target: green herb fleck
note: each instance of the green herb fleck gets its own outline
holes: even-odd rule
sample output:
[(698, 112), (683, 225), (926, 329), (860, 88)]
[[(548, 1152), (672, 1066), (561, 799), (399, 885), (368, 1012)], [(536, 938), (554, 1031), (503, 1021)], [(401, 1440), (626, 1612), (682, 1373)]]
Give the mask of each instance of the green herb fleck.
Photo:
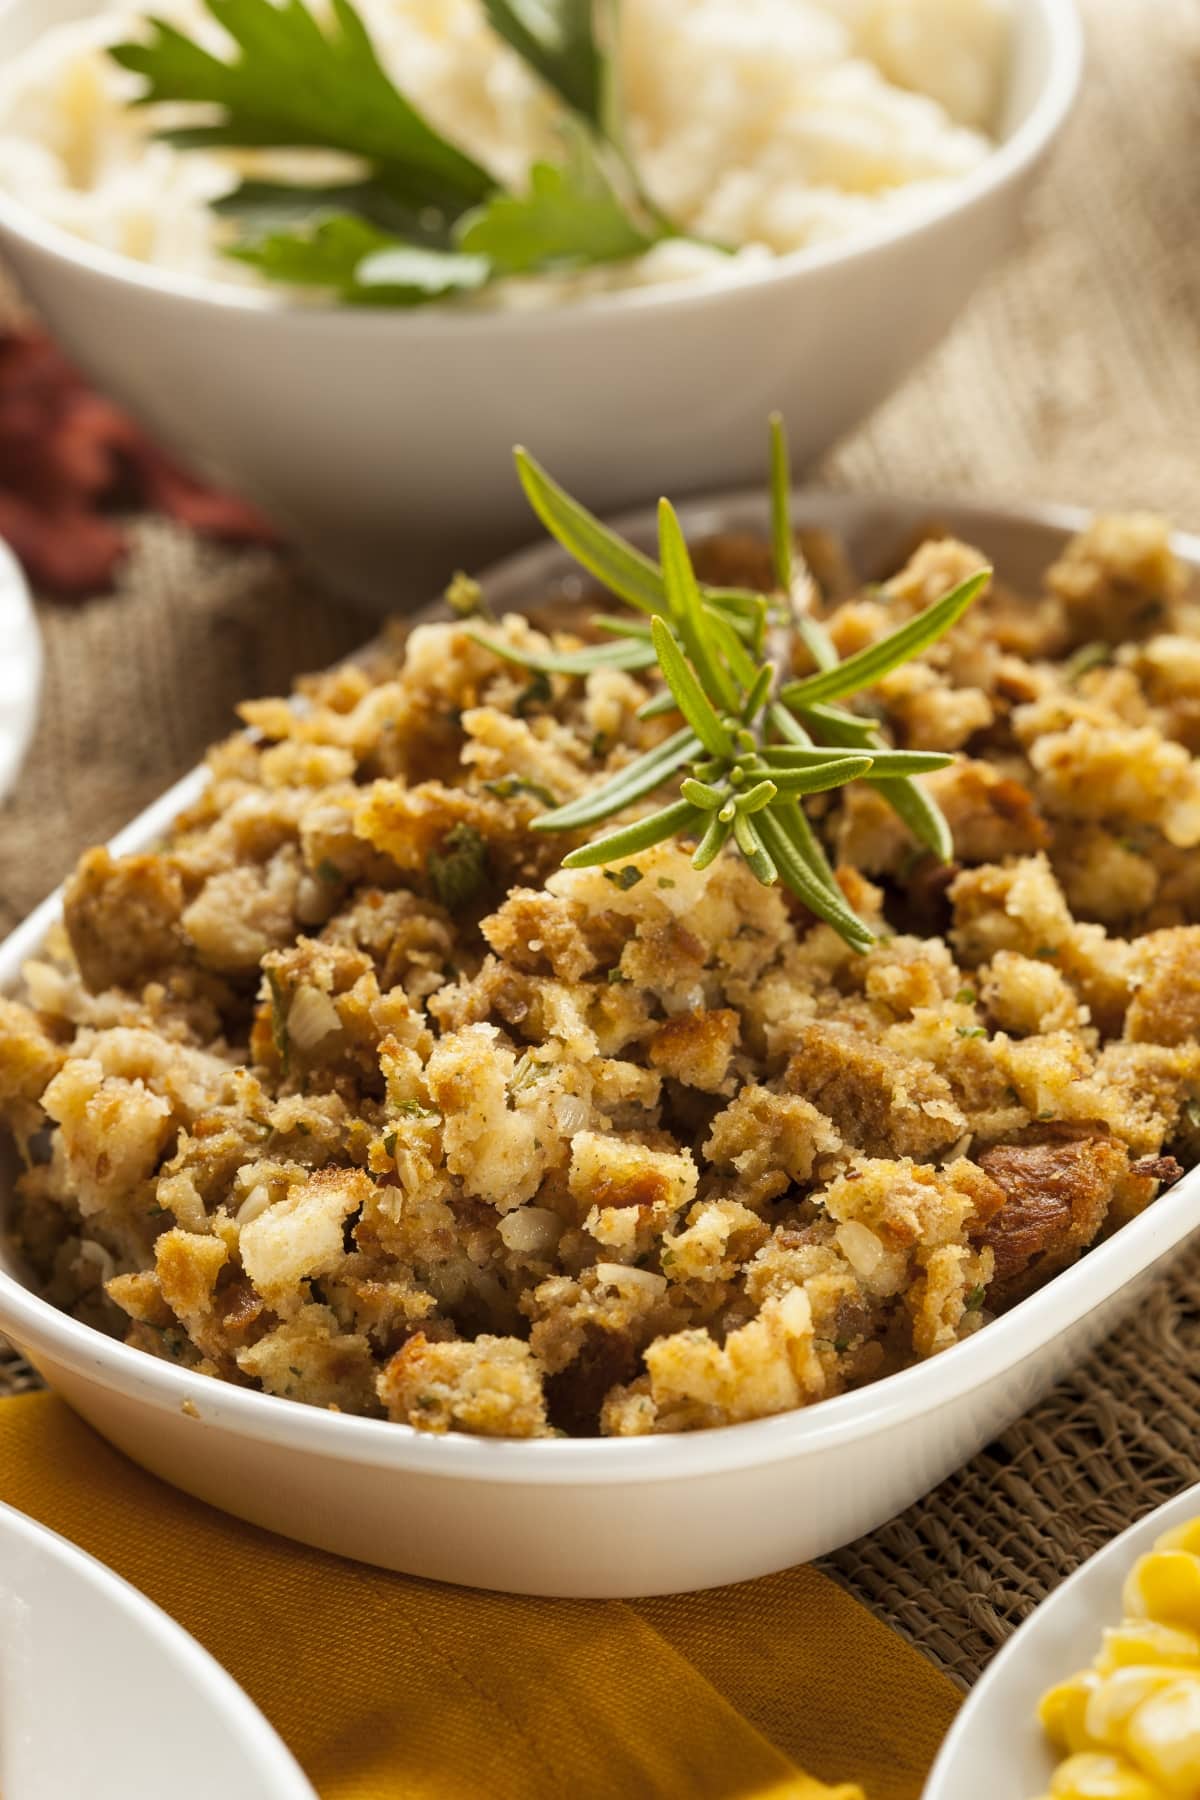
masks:
[(326, 857), (321, 859), (317, 866), (316, 874), (322, 881), (332, 884), (340, 883), (343, 879), (342, 871), (330, 858)]
[(383, 1146), (387, 1155), (394, 1157), (396, 1149), (397, 1139), (397, 1132), (393, 1129), (385, 1134), (383, 1138)]
[(423, 1392), (416, 1397), (416, 1404), (419, 1409), (429, 1411), (437, 1409), (439, 1404), (436, 1394), (429, 1392)]
[(531, 1051), (525, 1051), (518, 1060), (508, 1085), (510, 1095), (524, 1090), (549, 1074), (552, 1064), (536, 1059)]
[(444, 599), (451, 610), (458, 618), (493, 617), (484, 600), (482, 587), (478, 581), (460, 570), (455, 572), (444, 592)]
[(435, 1110), (426, 1106), (416, 1099), (408, 1099), (398, 1104), (395, 1110), (405, 1117), (421, 1119), (435, 1118), (439, 1116)]
[(502, 800), (508, 800), (520, 793), (526, 793), (548, 807), (557, 805), (557, 799), (551, 790), (539, 783), (514, 775), (509, 775), (504, 777), (484, 782), (485, 790)]
[(622, 984), (626, 984), (630, 982), (631, 978), (623, 972), (619, 966), (615, 966), (608, 971), (606, 979), (610, 985)]
[(656, 879), (656, 886), (660, 889), (674, 889), (677, 883), (671, 878), (661, 876)]
[(632, 864), (627, 864), (617, 868), (606, 868), (603, 872), (605, 878), (623, 891), (629, 890), (643, 879), (643, 872)]
[(965, 1309), (967, 1312), (981, 1310), (985, 1297), (985, 1289), (983, 1285), (977, 1285), (968, 1294), (965, 1301)]
[(956, 993), (955, 998), (956, 1003), (965, 1005), (974, 1004), (978, 997), (975, 991), (969, 987), (963, 987)]
[(286, 993), (273, 970), (267, 969), (266, 976), (271, 997), (271, 1023), (273, 1044), (281, 1063), (284, 1076), (288, 1074), (290, 1061), (290, 1040), (287, 1025), (288, 1001)]
[(1073, 685), (1087, 673), (1110, 662), (1112, 657), (1112, 647), (1106, 642), (1090, 642), (1079, 648), (1065, 661), (1060, 670), (1061, 678), (1069, 685)]
[(517, 715), (523, 717), (535, 706), (550, 704), (553, 698), (553, 692), (548, 674), (543, 670), (535, 670), (529, 682), (516, 698), (513, 709)]
[(850, 1339), (846, 1337), (837, 1337), (833, 1342), (833, 1347), (835, 1352), (840, 1354), (845, 1352), (849, 1347), (850, 1343)]
[(988, 1034), (986, 1027), (980, 1026), (958, 1026), (957, 1035), (963, 1039), (979, 1039), (986, 1038)]
[(445, 835), (440, 850), (430, 852), (427, 858), (427, 871), (438, 900), (449, 912), (456, 912), (466, 907), (477, 897), (485, 881), (488, 859), (486, 843), (477, 828), (465, 822), (459, 822)]
[(1036, 958), (1043, 960), (1053, 960), (1057, 958), (1060, 950), (1056, 947), (1045, 945), (1037, 947), (1035, 954)]

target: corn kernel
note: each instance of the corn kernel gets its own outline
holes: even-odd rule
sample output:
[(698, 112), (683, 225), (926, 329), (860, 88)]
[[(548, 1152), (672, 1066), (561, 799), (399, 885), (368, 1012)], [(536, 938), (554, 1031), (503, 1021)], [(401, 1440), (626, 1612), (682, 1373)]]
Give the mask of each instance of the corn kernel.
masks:
[(1147, 1618), (1191, 1629), (1200, 1629), (1200, 1556), (1183, 1549), (1155, 1550), (1139, 1559), (1127, 1577), (1123, 1593), (1124, 1611), (1132, 1618)]
[(1129, 1719), (1125, 1734), (1125, 1748), (1135, 1763), (1175, 1800), (1193, 1800), (1200, 1791), (1200, 1677), (1177, 1675), (1140, 1704)]
[(1193, 1519), (1160, 1535), (1155, 1542), (1155, 1550), (1183, 1550), (1200, 1555), (1200, 1519)]
[(1067, 1752), (1078, 1752), (1088, 1748), (1095, 1742), (1088, 1734), (1085, 1723), (1089, 1702), (1100, 1688), (1101, 1678), (1093, 1670), (1081, 1672), (1047, 1691), (1039, 1703), (1039, 1718), (1052, 1743), (1058, 1748)]
[(1130, 1663), (1142, 1666), (1163, 1665), (1200, 1668), (1200, 1633), (1163, 1624), (1153, 1619), (1127, 1621), (1120, 1626), (1105, 1628), (1100, 1654), (1096, 1658), (1095, 1666), (1103, 1675)]
[(1085, 1714), (1084, 1726), (1089, 1744), (1118, 1750), (1126, 1748), (1126, 1734), (1130, 1721), (1136, 1712), (1160, 1690), (1171, 1685), (1177, 1679), (1177, 1672), (1167, 1667), (1141, 1667), (1133, 1665), (1118, 1670), (1108, 1677), (1097, 1677), (1097, 1686), (1088, 1699)]
[(1121, 1757), (1108, 1754), (1087, 1753), (1073, 1756), (1060, 1765), (1053, 1778), (1047, 1800), (1164, 1800), (1161, 1790)]

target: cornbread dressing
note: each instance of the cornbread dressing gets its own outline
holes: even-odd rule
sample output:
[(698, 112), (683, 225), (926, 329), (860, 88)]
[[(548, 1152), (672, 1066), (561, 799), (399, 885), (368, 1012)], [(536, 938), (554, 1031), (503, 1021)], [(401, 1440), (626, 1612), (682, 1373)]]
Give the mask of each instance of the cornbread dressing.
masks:
[[(994, 585), (947, 637), (860, 700), (899, 748), (958, 750), (956, 763), (926, 778), (955, 835), (953, 865), (921, 853), (879, 792), (864, 782), (807, 803), (849, 899), (880, 937), (863, 956), (729, 850), (704, 874), (672, 843), (604, 869), (561, 870), (574, 837), (530, 830), (540, 813), (589, 789), (676, 728), (672, 718), (637, 718), (654, 685), (622, 671), (532, 677), (475, 642), (461, 623), (421, 624), (374, 659), (301, 683), (300, 699), (248, 703), (243, 731), (210, 753), (211, 784), (159, 850), (120, 858), (90, 850), (67, 886), (63, 926), (27, 973), (24, 999), (0, 1000), (0, 1106), (25, 1159), (13, 1222), (24, 1255), (53, 1301), (152, 1354), (269, 1393), (442, 1432), (632, 1435), (726, 1425), (813, 1403), (939, 1352), (975, 1331), (1138, 1213), (1200, 1153), (1200, 614), (1156, 518), (1103, 518), (1068, 548), (1031, 599)], [(831, 541), (805, 539), (829, 631), (843, 657), (880, 637), (984, 563), (969, 546), (931, 536), (890, 581), (861, 588)], [(723, 538), (697, 552), (708, 579), (766, 583), (768, 555), (757, 541)], [(547, 647), (535, 623), (514, 614), (495, 627), (515, 646)]]

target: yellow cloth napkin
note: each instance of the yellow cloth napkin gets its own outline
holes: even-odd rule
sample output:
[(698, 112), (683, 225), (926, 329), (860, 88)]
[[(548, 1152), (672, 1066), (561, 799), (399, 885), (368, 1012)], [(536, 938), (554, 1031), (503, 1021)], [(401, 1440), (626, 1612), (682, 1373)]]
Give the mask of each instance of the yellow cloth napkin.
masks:
[(914, 1800), (960, 1698), (952, 1684), (838, 1586), (809, 1567), (723, 1590), (630, 1603), (540, 1600), (458, 1589), (379, 1571), (289, 1543), (179, 1494), (114, 1452), (53, 1396), (37, 1394), (0, 1401), (0, 1498), (66, 1536), (132, 1582), (206, 1646), (254, 1700), (289, 1745), (324, 1800), (659, 1800), (859, 1800), (857, 1782), (870, 1800)]

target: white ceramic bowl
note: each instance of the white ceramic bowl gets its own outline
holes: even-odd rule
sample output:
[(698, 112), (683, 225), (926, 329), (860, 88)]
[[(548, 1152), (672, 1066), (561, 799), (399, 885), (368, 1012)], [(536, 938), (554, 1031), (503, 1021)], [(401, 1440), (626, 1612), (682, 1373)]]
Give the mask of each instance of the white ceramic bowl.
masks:
[(89, 1800), (160, 1800), (166, 1790), (177, 1800), (316, 1800), (315, 1793), (282, 1743), (241, 1689), (195, 1641), (133, 1587), (67, 1541), (6, 1506), (0, 1506), (0, 1787), (13, 1800), (61, 1800), (82, 1795)]
[(1056, 1761), (1035, 1716), (1038, 1700), (1045, 1689), (1089, 1665), (1099, 1647), (1103, 1628), (1120, 1622), (1122, 1586), (1132, 1565), (1162, 1533), (1200, 1515), (1200, 1488), (1197, 1484), (1147, 1515), (1092, 1557), (1037, 1607), (989, 1666), (958, 1715), (926, 1784), (922, 1800), (1027, 1800), (1047, 1790)]
[(0, 800), (16, 780), (35, 725), (42, 672), (42, 652), (41, 641), (27, 584), (18, 563), (4, 541), (0, 538)]
[[(745, 1579), (826, 1553), (882, 1523), (928, 1491), (1025, 1410), (1134, 1304), (1153, 1274), (1200, 1224), (1200, 1171), (1196, 1171), (1084, 1260), (966, 1342), (917, 1367), (809, 1409), (710, 1432), (642, 1439), (509, 1442), (421, 1434), (405, 1426), (329, 1413), (199, 1377), (97, 1334), (30, 1293), (9, 1250), (0, 1246), (0, 1324), (48, 1380), (97, 1429), (141, 1464), (206, 1501), (288, 1536), (385, 1567), (470, 1585), (541, 1594), (607, 1597), (677, 1591)], [(865, 574), (883, 568), (931, 517), (980, 546), (1016, 586), (1034, 583), (1083, 516), (1067, 512), (1011, 513), (952, 503), (799, 493), (793, 502), (796, 522), (839, 531)], [(548, 544), (498, 566), (483, 582), (493, 607), (515, 609), (546, 590), (572, 565)], [(766, 528), (766, 502), (758, 494), (683, 508), (688, 535)], [(114, 841), (118, 853), (151, 846), (203, 784), (198, 771), (173, 788)], [(11, 986), (59, 913), (56, 894), (0, 947), (0, 988)], [(619, 522), (637, 541), (653, 542), (653, 514)], [(1179, 538), (1180, 555), (1200, 571), (1200, 538)]]
[[(998, 149), (920, 220), (877, 228), (850, 241), (793, 253), (734, 282), (644, 289), (529, 313), (266, 308), (234, 287), (168, 275), (86, 245), (0, 195), (0, 247), (37, 306), (78, 363), (180, 453), (261, 505), (337, 585), (386, 604), (412, 604), (433, 589), (450, 553), (475, 563), (524, 537), (528, 518), (508, 460), (513, 442), (525, 442), (587, 504), (608, 511), (665, 490), (674, 496), (756, 478), (764, 458), (764, 419), (776, 407), (785, 414), (799, 467), (873, 408), (945, 332), (977, 284), (1013, 244), (1025, 196), (1072, 103), (1082, 51), (1073, 0), (1013, 0), (1014, 54)], [(86, 0), (0, 0), (0, 63), (51, 24), (89, 12)]]

